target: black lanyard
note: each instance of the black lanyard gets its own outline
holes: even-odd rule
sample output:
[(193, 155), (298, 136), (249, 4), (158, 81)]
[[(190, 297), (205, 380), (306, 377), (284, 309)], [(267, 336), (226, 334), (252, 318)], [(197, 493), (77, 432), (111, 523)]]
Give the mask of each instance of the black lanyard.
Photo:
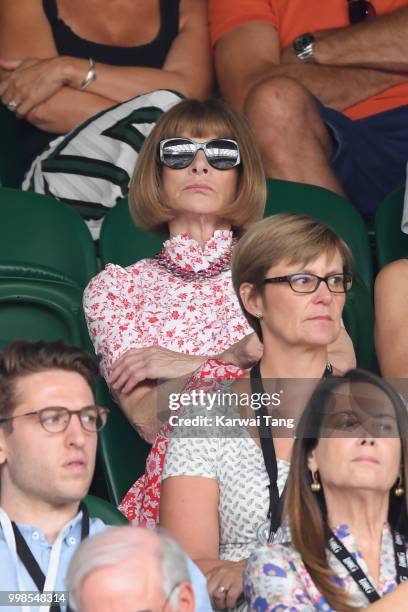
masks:
[[(273, 436), (271, 428), (267, 424), (267, 408), (261, 401), (261, 406), (258, 413), (260, 417), (258, 421), (258, 433), (260, 440), (263, 457), (269, 480), (269, 507), (267, 517), (270, 522), (270, 528), (268, 541), (270, 541), (273, 533), (280, 527), (281, 521), (284, 491), (279, 497), (279, 490), (277, 485), (278, 475), (277, 463), (275, 450), (273, 442)], [(264, 394), (265, 392), (260, 370), (260, 361), (253, 366), (250, 372), (250, 376), (251, 390), (252, 394)], [(333, 367), (328, 363), (323, 374), (323, 379), (333, 374)]]
[[(365, 595), (370, 603), (374, 603), (380, 599), (380, 596), (368, 577), (364, 572), (358, 562), (349, 552), (338, 537), (330, 531), (329, 534), (328, 547), (335, 557), (341, 562), (357, 585)], [(398, 584), (408, 579), (407, 557), (406, 552), (405, 539), (397, 532), (393, 532), (393, 541)]]
[[(45, 585), (45, 576), (32, 553), (25, 540), (14, 521), (11, 522), (15, 537), (17, 553), (40, 593), (42, 593)], [(82, 501), (79, 507), (79, 511), (82, 511), (81, 532), (81, 541), (89, 535), (89, 528), (90, 526), (88, 510)], [(50, 606), (50, 612), (61, 612), (60, 604), (55, 603)], [(69, 605), (66, 612), (70, 612)]]

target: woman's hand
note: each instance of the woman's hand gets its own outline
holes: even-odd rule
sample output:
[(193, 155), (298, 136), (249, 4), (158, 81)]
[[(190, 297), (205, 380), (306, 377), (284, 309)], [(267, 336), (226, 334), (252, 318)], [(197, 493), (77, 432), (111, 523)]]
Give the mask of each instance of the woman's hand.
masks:
[(263, 352), (263, 345), (260, 341), (255, 333), (249, 334), (226, 350), (219, 354), (217, 357), (223, 361), (230, 363), (244, 369), (246, 369), (252, 366), (261, 359)]
[(0, 59), (0, 69), (2, 70), (0, 82), (0, 96), (3, 103), (19, 117), (24, 117), (36, 106), (47, 100), (62, 88), (68, 81), (66, 74), (67, 59), (63, 56), (45, 59), (28, 59), (21, 61), (15, 61)]
[(113, 366), (108, 382), (113, 390), (126, 394), (131, 393), (139, 383), (147, 379), (151, 380), (176, 378), (185, 376), (189, 374), (199, 367), (207, 358), (206, 356), (194, 356), (172, 351), (159, 346), (152, 346), (147, 348), (133, 349), (129, 350), (117, 360)]
[(247, 560), (231, 563), (212, 569), (206, 574), (208, 591), (213, 605), (216, 609), (234, 608), (243, 592), (243, 573), (246, 566)]

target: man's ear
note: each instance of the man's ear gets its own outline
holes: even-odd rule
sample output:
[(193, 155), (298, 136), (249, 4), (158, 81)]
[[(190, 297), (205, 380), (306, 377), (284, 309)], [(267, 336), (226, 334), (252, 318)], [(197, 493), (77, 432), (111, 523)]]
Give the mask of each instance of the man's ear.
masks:
[(257, 291), (252, 283), (245, 282), (240, 285), (239, 290), (239, 294), (245, 309), (248, 313), (256, 317), (262, 316), (263, 312), (263, 305), (262, 298), (261, 294)]
[(196, 609), (196, 605), (194, 591), (192, 585), (188, 582), (184, 581), (180, 584), (179, 589), (178, 605), (177, 610), (180, 612), (194, 612)]
[(6, 436), (4, 428), (4, 426), (0, 426), (0, 466), (6, 463), (7, 455), (7, 449)]

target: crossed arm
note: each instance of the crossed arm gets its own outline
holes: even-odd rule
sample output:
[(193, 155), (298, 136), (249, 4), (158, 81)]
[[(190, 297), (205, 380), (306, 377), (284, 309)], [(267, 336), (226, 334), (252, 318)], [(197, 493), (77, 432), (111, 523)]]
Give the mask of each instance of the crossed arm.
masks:
[[(408, 8), (404, 8), (391, 14), (379, 16), (375, 19), (345, 28), (318, 33), (315, 45), (316, 64), (302, 64), (291, 49), (280, 51), (278, 33), (272, 25), (259, 21), (249, 22), (235, 28), (223, 36), (216, 45), (215, 56), (217, 75), (224, 96), (237, 107), (242, 109), (250, 90), (259, 83), (269, 78), (286, 76), (296, 79), (325, 104), (337, 109), (342, 110), (394, 85), (408, 80), (408, 62), (405, 43), (408, 32)], [(242, 49), (245, 49), (245, 63), (239, 63), (237, 59), (242, 56)]]
[[(205, 2), (201, 0), (182, 0), (180, 7), (180, 30), (170, 49), (162, 69), (138, 67), (121, 67), (97, 64), (97, 78), (85, 93), (79, 90), (89, 67), (88, 59), (59, 56), (55, 46), (50, 26), (43, 12), (41, 0), (0, 0), (0, 96), (5, 105), (14, 98), (21, 102), (17, 112), (39, 127), (55, 133), (63, 133), (94, 114), (117, 103), (155, 89), (174, 89), (185, 95), (200, 98), (208, 95), (211, 85), (211, 73)], [(195, 68), (200, 65), (200, 72)]]

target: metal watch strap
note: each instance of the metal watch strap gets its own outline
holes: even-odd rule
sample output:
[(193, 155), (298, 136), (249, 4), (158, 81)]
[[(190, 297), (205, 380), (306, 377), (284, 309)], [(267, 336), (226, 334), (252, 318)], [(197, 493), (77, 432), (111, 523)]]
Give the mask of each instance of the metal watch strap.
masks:
[(309, 62), (309, 63), (314, 61), (314, 41), (308, 44), (301, 52), (297, 53), (297, 56), (300, 61), (305, 62)]

